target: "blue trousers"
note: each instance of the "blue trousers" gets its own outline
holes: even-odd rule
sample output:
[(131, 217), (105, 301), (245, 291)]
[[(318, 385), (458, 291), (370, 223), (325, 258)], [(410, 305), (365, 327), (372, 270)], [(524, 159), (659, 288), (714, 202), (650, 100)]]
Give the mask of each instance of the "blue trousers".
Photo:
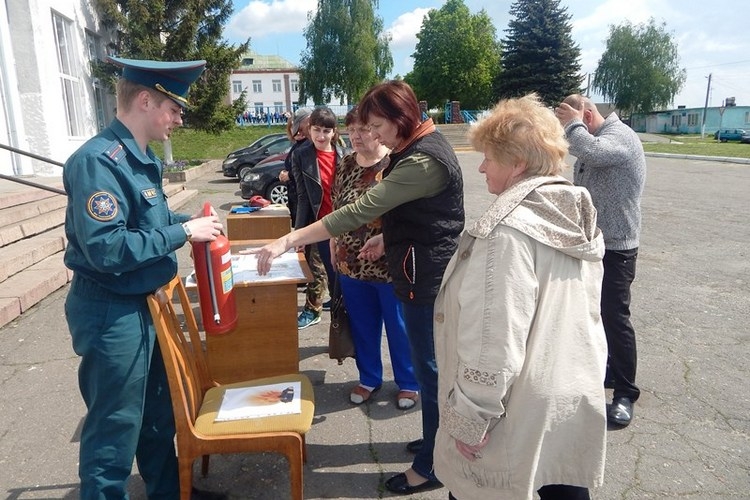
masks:
[(114, 294), (76, 275), (65, 303), (65, 311), (72, 339), (73, 349), (81, 358), (79, 369), (79, 386), (87, 411), (81, 433), (79, 469), (81, 484), (80, 498), (84, 500), (127, 499), (127, 483), (135, 457), (149, 499), (177, 500), (179, 496), (179, 477), (174, 445), (175, 426), (167, 378), (145, 297), (130, 297)]
[(356, 364), (359, 371), (359, 380), (361, 384), (372, 387), (381, 387), (383, 380), (383, 366), (381, 354), (381, 341), (384, 323), (395, 383), (401, 390), (418, 391), (419, 387), (412, 367), (411, 352), (405, 330), (401, 304), (394, 294), (392, 284), (367, 281), (356, 279), (340, 274), (339, 278), (347, 311), (349, 312), (351, 332), (356, 354)]
[(427, 479), (436, 480), (433, 464), (433, 454), (435, 438), (439, 423), (437, 396), (438, 373), (435, 353), (433, 327), (434, 303), (427, 305), (412, 304), (404, 302), (402, 303), (407, 335), (411, 346), (412, 362), (420, 389), (423, 441), (422, 449), (416, 454), (412, 464), (412, 469), (419, 474)]

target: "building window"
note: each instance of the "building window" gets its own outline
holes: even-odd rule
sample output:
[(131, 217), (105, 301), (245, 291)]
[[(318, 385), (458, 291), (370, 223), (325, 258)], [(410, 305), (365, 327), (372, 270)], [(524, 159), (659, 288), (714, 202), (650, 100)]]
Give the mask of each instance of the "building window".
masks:
[(274, 93), (278, 93), (282, 92), (281, 80), (272, 80), (272, 85), (273, 91)]
[(233, 89), (233, 93), (236, 94), (241, 94), (242, 92), (242, 82), (240, 81), (233, 81), (232, 83)]
[(698, 122), (699, 114), (695, 113), (693, 113), (687, 115), (688, 122), (688, 126), (697, 126)]
[(263, 102), (255, 102), (254, 104), (254, 108), (256, 116), (261, 117), (261, 116), (263, 113)]
[(279, 115), (283, 114), (284, 111), (283, 104), (282, 102), (274, 102), (274, 112), (279, 114)]
[(82, 91), (80, 78), (77, 71), (81, 66), (76, 59), (76, 51), (74, 46), (73, 29), (73, 22), (52, 11), (52, 20), (55, 42), (57, 49), (58, 66), (60, 77), (63, 103), (65, 109), (69, 136), (83, 136), (83, 124), (81, 103), (82, 99), (81, 95)]
[(748, 124), (749, 122), (750, 124), (750, 111), (746, 111), (744, 115), (744, 123)]
[[(105, 104), (106, 102), (106, 92), (101, 82), (98, 78), (92, 78), (93, 94), (93, 102), (94, 114), (97, 124), (97, 130), (100, 131), (105, 128), (107, 120), (107, 116)], [(89, 62), (99, 61), (101, 58), (101, 38), (86, 29), (85, 33)]]
[(673, 115), (672, 118), (672, 127), (679, 127), (681, 124), (681, 116), (679, 115)]
[(255, 93), (262, 93), (262, 84), (260, 80), (254, 80), (252, 81), (253, 91)]
[(299, 92), (299, 81), (295, 79), (291, 79), (293, 80), (290, 80), (291, 91), (294, 92)]

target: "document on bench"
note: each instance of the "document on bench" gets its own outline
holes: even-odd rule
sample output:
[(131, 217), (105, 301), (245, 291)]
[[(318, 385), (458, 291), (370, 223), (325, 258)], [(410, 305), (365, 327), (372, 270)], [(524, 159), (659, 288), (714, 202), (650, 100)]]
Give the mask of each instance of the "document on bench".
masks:
[(282, 383), (262, 385), (253, 387), (233, 388), (226, 390), (221, 405), (217, 414), (216, 421), (226, 421), (301, 413), (301, 383), (296, 381)]
[(281, 255), (273, 260), (270, 272), (261, 277), (257, 272), (257, 256), (254, 254), (232, 254), (232, 270), (235, 283), (252, 283), (293, 279), (305, 280), (306, 279), (296, 252), (292, 250)]

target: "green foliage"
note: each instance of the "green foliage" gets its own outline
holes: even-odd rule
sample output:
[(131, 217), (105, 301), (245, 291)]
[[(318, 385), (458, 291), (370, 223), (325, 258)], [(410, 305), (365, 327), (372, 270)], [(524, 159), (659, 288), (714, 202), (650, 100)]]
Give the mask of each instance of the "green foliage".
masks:
[(628, 22), (615, 26), (610, 26), (610, 34), (606, 44), (606, 48), (598, 63), (593, 85), (605, 98), (611, 100), (625, 117), (635, 112), (646, 113), (667, 107), (673, 102), (675, 95), (681, 90), (686, 78), (686, 70), (679, 67), (680, 60), (676, 43), (666, 29), (666, 22), (658, 26), (652, 17), (646, 25), (642, 23), (635, 26)]
[(503, 54), (501, 71), (495, 83), (495, 95), (497, 99), (522, 96), (531, 92), (537, 92), (546, 104), (552, 106), (556, 105), (567, 96), (580, 91), (581, 78), (580, 71), (580, 49), (573, 41), (571, 33), (570, 15), (567, 11), (567, 7), (560, 7), (560, 0), (518, 0), (511, 5), (510, 13), (512, 17), (507, 30), (508, 36), (503, 42)]
[(308, 46), (301, 56), (300, 71), (300, 103), (310, 98), (316, 103), (330, 102), (333, 96), (339, 96), (342, 105), (356, 102), (369, 87), (383, 80), (393, 65), (389, 44), (390, 38), (384, 31), (382, 18), (373, 13), (378, 5), (378, 0), (319, 0), (317, 12), (308, 18), (309, 23), (304, 32)]
[[(228, 90), (231, 72), (239, 65), (240, 57), (248, 48), (249, 41), (236, 47), (228, 45), (222, 41), (223, 26), (232, 14), (232, 0), (95, 0), (96, 6), (101, 15), (103, 25), (115, 34), (110, 48), (117, 56), (140, 59), (165, 60), (186, 60), (205, 59), (207, 63), (206, 71), (191, 89), (190, 100), (192, 106), (186, 113), (185, 122), (198, 129), (216, 133), (234, 126), (234, 120), (240, 108), (244, 109), (244, 100), (228, 105), (223, 102)], [(107, 84), (113, 93), (118, 70), (112, 65), (100, 63), (92, 65), (94, 74)]]
[(491, 20), (484, 10), (473, 16), (462, 0), (449, 0), (439, 9), (430, 11), (423, 22), (414, 54), (414, 69), (403, 79), (411, 85), (420, 99), (425, 100), (432, 106), (439, 106), (446, 101), (460, 101), (462, 109), (484, 109), (492, 102), (492, 83), (496, 76), (500, 59), (500, 46), (496, 38), (496, 32)]

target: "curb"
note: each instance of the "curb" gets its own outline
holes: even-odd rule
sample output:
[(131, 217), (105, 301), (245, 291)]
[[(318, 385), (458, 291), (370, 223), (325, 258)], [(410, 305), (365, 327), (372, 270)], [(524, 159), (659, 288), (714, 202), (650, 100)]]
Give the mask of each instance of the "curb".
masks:
[(746, 164), (750, 165), (750, 159), (745, 158), (725, 157), (694, 155), (685, 155), (670, 153), (646, 152), (645, 155), (647, 156), (667, 158), (682, 159), (693, 160), (714, 161), (726, 163)]

